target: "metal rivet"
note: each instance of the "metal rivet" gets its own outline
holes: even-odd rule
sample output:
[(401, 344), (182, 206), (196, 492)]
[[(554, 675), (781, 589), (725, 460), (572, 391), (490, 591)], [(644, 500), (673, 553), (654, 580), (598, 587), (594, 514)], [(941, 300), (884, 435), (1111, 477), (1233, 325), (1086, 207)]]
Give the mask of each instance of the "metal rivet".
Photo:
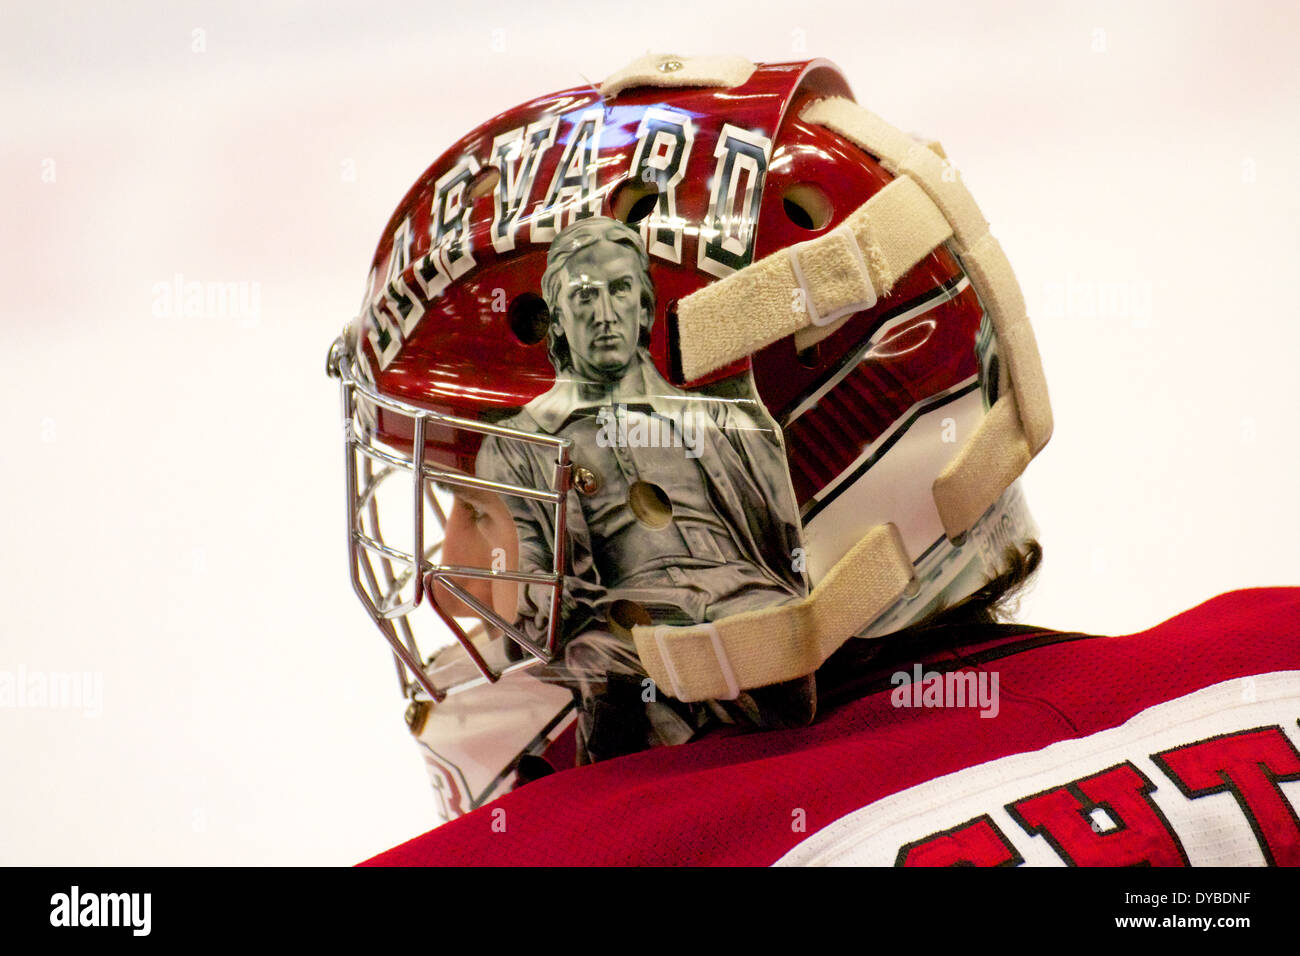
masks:
[(586, 467), (579, 465), (574, 468), (573, 475), (573, 486), (581, 495), (590, 496), (598, 490), (600, 483), (596, 474)]
[(412, 701), (406, 710), (405, 717), (408, 728), (412, 734), (417, 736), (422, 732), (431, 707), (427, 701)]
[(658, 70), (663, 73), (675, 72), (683, 68), (684, 64), (678, 59), (671, 58), (661, 61), (658, 65)]

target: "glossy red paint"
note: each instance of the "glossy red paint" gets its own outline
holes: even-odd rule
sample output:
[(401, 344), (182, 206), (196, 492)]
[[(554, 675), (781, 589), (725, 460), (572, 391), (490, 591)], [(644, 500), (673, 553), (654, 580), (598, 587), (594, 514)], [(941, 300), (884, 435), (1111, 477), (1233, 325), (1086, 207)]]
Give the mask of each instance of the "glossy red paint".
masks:
[[(483, 186), (469, 204), (466, 236), (475, 264), (429, 303), (394, 359), (383, 369), (363, 330), (358, 343), (381, 392), (409, 403), (470, 418), (496, 419), (549, 389), (555, 378), (544, 341), (526, 344), (512, 331), (508, 308), (519, 296), (538, 293), (550, 239), (532, 237), (550, 185), (571, 137), (588, 111), (599, 110), (601, 129), (596, 160), (596, 214), (612, 216), (619, 187), (629, 180), (639, 125), (649, 108), (666, 107), (693, 117), (694, 137), (686, 170), (675, 191), (676, 212), (685, 222), (680, 264), (651, 255), (650, 272), (657, 294), (650, 351), (661, 373), (673, 381), (667, 315), (673, 303), (717, 279), (697, 265), (699, 233), (707, 214), (719, 140), (726, 123), (772, 140), (752, 250), (753, 261), (833, 228), (893, 178), (872, 156), (831, 131), (802, 121), (798, 114), (812, 99), (853, 94), (835, 66), (820, 60), (803, 63), (760, 65), (747, 83), (734, 89), (636, 88), (604, 101), (595, 88), (577, 88), (542, 97), (496, 116), (468, 134), (429, 167), (398, 206), (373, 258), (367, 308), (394, 310), (392, 296), (385, 297), (395, 234), (409, 237), (401, 279), (418, 296), (414, 268), (429, 252), (437, 183), (471, 156), (482, 170), (494, 168), (493, 143), (500, 134), (558, 117), (557, 136), (540, 160), (511, 250), (494, 249), (491, 232), (500, 185), (479, 174)], [(944, 305), (942, 334), (929, 335), (898, 355), (869, 357), (846, 386), (855, 397), (790, 425), (787, 435), (797, 497), (801, 504), (852, 458), (848, 453), (898, 414), (898, 403), (938, 391), (974, 372), (974, 336), (982, 313), (973, 290)], [(752, 368), (759, 394), (778, 422), (837, 364), (845, 360), (888, 316), (963, 275), (957, 261), (942, 248), (919, 263), (872, 310), (855, 315), (818, 347), (815, 361), (800, 360), (789, 337), (700, 381), (679, 384), (694, 388)], [(428, 459), (472, 472), (478, 436), (432, 427)], [(826, 221), (808, 229), (788, 215), (785, 198), (804, 184), (813, 184), (826, 202)], [(380, 437), (390, 445), (409, 448), (410, 420), (380, 415)], [(871, 396), (878, 391), (883, 405), (873, 409)]]

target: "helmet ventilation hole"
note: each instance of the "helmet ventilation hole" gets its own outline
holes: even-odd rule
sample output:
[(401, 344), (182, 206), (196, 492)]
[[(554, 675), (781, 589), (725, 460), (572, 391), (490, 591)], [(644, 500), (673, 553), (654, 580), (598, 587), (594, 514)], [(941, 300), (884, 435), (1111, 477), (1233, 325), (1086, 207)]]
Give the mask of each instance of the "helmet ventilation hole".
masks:
[(468, 191), (468, 197), (471, 201), (492, 191), (496, 186), (500, 178), (499, 170), (494, 166), (486, 166), (470, 180)]
[(519, 760), (517, 767), (520, 783), (528, 783), (555, 773), (555, 767), (545, 758), (536, 754), (524, 754)]
[(833, 211), (831, 203), (825, 192), (818, 186), (812, 183), (800, 183), (787, 188), (783, 195), (783, 204), (785, 212), (791, 222), (805, 230), (814, 231), (824, 228), (829, 222)]
[(531, 346), (543, 341), (546, 337), (550, 322), (550, 315), (546, 304), (542, 297), (534, 293), (522, 293), (514, 298), (508, 307), (508, 321), (514, 335), (522, 344)]
[(659, 191), (656, 182), (630, 179), (621, 183), (614, 192), (611, 201), (613, 217), (629, 225), (638, 223), (653, 212), (658, 200)]
[(671, 501), (665, 491), (659, 486), (653, 483), (638, 480), (630, 487), (628, 495), (628, 505), (639, 523), (654, 530), (665, 528), (672, 521), (673, 513)]
[(634, 601), (624, 599), (620, 599), (613, 602), (608, 613), (608, 622), (612, 631), (618, 636), (627, 638), (631, 636), (632, 628), (638, 626), (649, 626), (653, 623), (649, 612), (640, 604)]

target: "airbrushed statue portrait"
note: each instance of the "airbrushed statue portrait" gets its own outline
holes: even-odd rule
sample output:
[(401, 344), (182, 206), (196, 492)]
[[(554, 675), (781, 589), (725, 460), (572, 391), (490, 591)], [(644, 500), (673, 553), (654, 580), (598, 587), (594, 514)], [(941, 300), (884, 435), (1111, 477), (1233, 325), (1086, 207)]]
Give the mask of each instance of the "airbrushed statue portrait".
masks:
[[(699, 623), (802, 598), (808, 590), (800, 559), (801, 527), (779, 428), (754, 395), (750, 379), (724, 397), (676, 388), (659, 373), (648, 350), (655, 313), (655, 294), (643, 241), (637, 231), (611, 218), (589, 217), (571, 224), (550, 245), (541, 291), (550, 315), (546, 346), (557, 376), (553, 386), (500, 424), (511, 428), (572, 439), (573, 482), (566, 514), (569, 549), (559, 635), (564, 665), (555, 670), (582, 692), (579, 737), (596, 760), (606, 748), (594, 735), (593, 711), (628, 711), (631, 727), (621, 718), (600, 724), (612, 753), (646, 734), (646, 744), (684, 742), (710, 717), (706, 705), (659, 706), (646, 691), (629, 629), (634, 625)], [(487, 438), (478, 454), (478, 476), (528, 487), (549, 487), (555, 459), (550, 451), (522, 442)], [(553, 516), (547, 503), (508, 495), (506, 502), (517, 532), (517, 565), (523, 572), (552, 569)], [(520, 586), (516, 625), (539, 642), (546, 637), (552, 590), (545, 585)], [(713, 717), (770, 726), (773, 719), (746, 693), (737, 701), (711, 707)], [(791, 723), (804, 723), (806, 687), (799, 690)], [(790, 709), (786, 694), (779, 710)]]

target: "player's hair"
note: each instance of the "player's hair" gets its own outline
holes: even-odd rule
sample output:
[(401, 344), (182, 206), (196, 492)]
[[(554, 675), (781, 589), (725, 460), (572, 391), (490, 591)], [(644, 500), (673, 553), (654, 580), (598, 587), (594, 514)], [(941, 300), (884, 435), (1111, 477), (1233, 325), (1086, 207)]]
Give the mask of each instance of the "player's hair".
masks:
[(818, 711), (822, 712), (877, 689), (878, 677), (892, 666), (906, 668), (926, 654), (970, 640), (991, 625), (1005, 622), (1015, 611), (1018, 603), (1041, 564), (1044, 549), (1035, 539), (1021, 545), (1008, 547), (1004, 555), (1004, 571), (968, 597), (949, 607), (939, 606), (910, 627), (882, 638), (867, 640), (850, 640), (830, 657), (817, 672)]
[(648, 254), (639, 234), (622, 222), (608, 217), (595, 216), (578, 220), (563, 229), (551, 243), (547, 257), (547, 265), (541, 281), (542, 295), (551, 316), (547, 334), (548, 353), (556, 371), (573, 368), (570, 348), (559, 322), (568, 261), (578, 252), (600, 241), (608, 241), (628, 248), (635, 253), (641, 280), (641, 303), (645, 316), (639, 333), (639, 348), (648, 347), (655, 314), (655, 292), (649, 272)]
[(1009, 546), (1004, 553), (1003, 563), (1006, 570), (965, 599), (950, 607), (940, 607), (906, 630), (913, 632), (948, 626), (991, 624), (1007, 621), (1015, 614), (1020, 600), (1042, 562), (1043, 550), (1039, 541), (1031, 540), (1022, 547)]

